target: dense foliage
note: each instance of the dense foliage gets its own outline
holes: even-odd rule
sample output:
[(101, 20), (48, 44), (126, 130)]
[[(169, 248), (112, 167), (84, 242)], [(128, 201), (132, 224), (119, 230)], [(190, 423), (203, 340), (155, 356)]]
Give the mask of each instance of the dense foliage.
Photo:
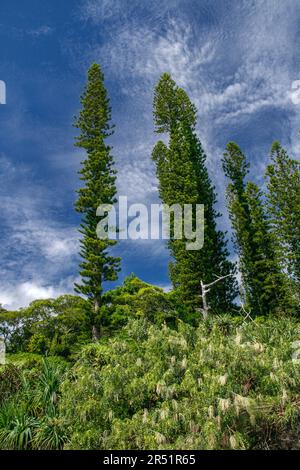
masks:
[(236, 250), (239, 256), (239, 268), (242, 278), (242, 289), (241, 296), (248, 309), (260, 315), (265, 315), (280, 310), (284, 311), (286, 307), (286, 298), (284, 290), (284, 281), (274, 247), (274, 239), (263, 200), (262, 193), (254, 183), (245, 179), (249, 171), (249, 164), (238, 145), (233, 142), (228, 142), (222, 161), (224, 172), (230, 181), (227, 187), (227, 197), (229, 212), (233, 230)]
[(300, 263), (300, 162), (289, 157), (287, 153), (277, 141), (272, 146), (271, 153), (271, 161), (266, 170), (267, 188), (267, 204), (270, 221), (274, 235), (274, 249), (276, 253), (281, 267), (288, 275), (286, 279), (286, 291), (289, 297), (288, 301), (291, 306), (291, 310), (299, 310)]
[[(43, 364), (34, 363), (20, 369), (8, 365), (0, 374), (0, 385), (7, 388), (4, 402), (0, 409), (0, 447), (14, 449), (46, 448), (87, 449), (211, 449), (299, 448), (300, 395), (300, 366), (292, 358), (294, 350), (292, 343), (300, 337), (300, 325), (296, 320), (262, 319), (247, 323), (240, 317), (223, 316), (200, 323), (197, 328), (180, 321), (175, 329), (165, 325), (161, 328), (144, 319), (132, 320), (115, 336), (84, 346), (71, 369), (45, 360)], [(14, 375), (15, 390), (12, 394), (11, 386), (5, 378), (6, 374)]]
[(144, 282), (132, 274), (119, 287), (104, 291), (104, 282), (116, 279), (120, 260), (111, 255), (110, 249), (116, 241), (98, 238), (96, 228), (105, 217), (97, 212), (98, 205), (115, 203), (116, 179), (111, 148), (105, 141), (112, 132), (110, 108), (101, 67), (95, 63), (89, 70), (87, 84), (81, 100), (82, 108), (75, 124), (80, 131), (76, 144), (86, 153), (79, 173), (84, 185), (79, 189), (76, 210), (82, 214), (81, 233), (81, 282), (75, 287), (84, 297), (65, 295), (56, 299), (38, 300), (15, 312), (0, 307), (0, 340), (5, 342), (7, 363), (0, 366), (0, 449), (255, 449), (300, 448), (300, 369), (297, 346), (300, 341), (299, 299), (300, 233), (300, 163), (291, 159), (277, 142), (272, 147), (271, 162), (266, 171), (266, 190), (262, 190), (248, 179), (248, 164), (238, 145), (230, 141), (223, 159), (223, 169), (229, 180), (227, 195), (241, 279), (241, 306), (234, 302), (236, 293), (235, 266), (229, 259), (225, 234), (217, 229), (216, 195), (206, 165), (206, 157), (196, 132), (196, 109), (183, 89), (179, 88), (168, 74), (163, 74), (155, 90), (154, 113), (156, 132), (168, 134), (168, 143), (159, 140), (153, 151), (162, 202), (169, 205), (204, 204), (205, 233), (204, 246), (201, 250), (186, 250), (186, 238), (176, 239), (174, 221), (171, 217), (171, 238), (168, 243), (173, 259), (170, 271), (173, 288), (170, 292)]
[[(233, 301), (237, 294), (234, 278), (227, 275), (234, 272), (234, 267), (228, 258), (228, 252), (224, 233), (217, 229), (216, 221), (218, 214), (215, 209), (216, 195), (206, 167), (206, 157), (200, 141), (195, 132), (196, 124), (196, 109), (183, 89), (179, 88), (168, 74), (163, 74), (155, 88), (154, 99), (154, 119), (157, 133), (167, 133), (169, 141), (167, 146), (162, 140), (158, 141), (153, 150), (152, 157), (156, 165), (156, 170), (159, 183), (159, 194), (162, 202), (170, 207), (177, 205), (182, 209), (187, 203), (194, 207), (192, 219), (196, 226), (195, 213), (196, 204), (204, 204), (204, 248), (189, 251), (186, 246), (187, 240), (185, 236), (178, 238), (174, 221), (171, 217), (171, 228), (170, 239), (168, 244), (173, 260), (170, 266), (170, 275), (174, 288), (176, 288), (185, 304), (195, 309), (202, 306), (200, 295), (200, 281), (208, 283), (214, 280), (216, 276), (228, 276), (216, 287), (212, 288), (210, 295), (210, 305), (216, 311), (223, 313), (230, 310)], [(185, 218), (184, 227), (186, 233), (187, 218)]]
[(90, 340), (91, 336), (85, 314), (86, 308), (86, 301), (78, 296), (64, 295), (56, 299), (38, 300), (34, 301), (26, 308), (21, 309), (17, 311), (7, 311), (3, 309), (0, 313), (0, 334), (3, 338), (6, 344), (6, 348), (8, 352), (26, 352), (40, 354), (56, 355), (66, 357), (70, 356), (74, 352), (76, 352), (77, 345)]
[(58, 405), (60, 384), (63, 378), (66, 367), (64, 362), (45, 360), (27, 361), (21, 368), (11, 364), (7, 364), (0, 373), (0, 386), (2, 401), (0, 411), (0, 448), (20, 450), (31, 449), (42, 449), (49, 450), (62, 448), (67, 440), (67, 436), (64, 421), (59, 415)]
[(78, 198), (76, 202), (76, 210), (83, 215), (80, 230), (82, 236), (80, 254), (83, 259), (80, 266), (81, 283), (76, 284), (76, 291), (85, 295), (90, 302), (90, 321), (93, 335), (95, 339), (100, 335), (101, 323), (99, 315), (104, 281), (117, 280), (117, 273), (119, 269), (120, 259), (109, 254), (108, 249), (116, 243), (114, 240), (99, 238), (97, 232), (97, 227), (105, 214), (98, 214), (97, 210), (100, 205), (112, 205), (116, 200), (116, 172), (110, 146), (106, 144), (106, 138), (112, 134), (113, 128), (111, 122), (111, 111), (105, 87), (103, 74), (98, 64), (93, 64), (88, 71), (88, 82), (81, 98), (82, 108), (75, 124), (80, 131), (80, 135), (76, 138), (76, 145), (85, 151), (86, 157), (81, 163), (80, 178), (85, 184), (78, 191)]

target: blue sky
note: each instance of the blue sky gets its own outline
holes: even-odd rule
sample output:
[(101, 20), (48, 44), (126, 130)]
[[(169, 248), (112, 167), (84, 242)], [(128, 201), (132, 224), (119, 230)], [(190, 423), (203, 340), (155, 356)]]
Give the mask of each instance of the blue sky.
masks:
[[(77, 172), (81, 155), (73, 146), (75, 132), (72, 126), (73, 117), (79, 109), (79, 96), (84, 85), (87, 67), (95, 61), (102, 65), (111, 101), (116, 132), (112, 139), (119, 176), (118, 181), (119, 194), (128, 195), (130, 202), (158, 202), (154, 167), (150, 157), (156, 137), (153, 133), (152, 112), (152, 94), (154, 85), (163, 71), (170, 72), (179, 85), (184, 87), (199, 109), (198, 131), (208, 157), (209, 170), (219, 196), (219, 206), (224, 214), (219, 226), (229, 229), (224, 203), (224, 182), (219, 159), (228, 140), (236, 140), (247, 154), (251, 164), (251, 176), (260, 184), (273, 139), (280, 139), (295, 158), (299, 158), (299, 106), (292, 101), (291, 83), (300, 78), (299, 38), (300, 32), (300, 4), (298, 0), (208, 0), (63, 0), (0, 0), (0, 79), (7, 83), (7, 105), (0, 105), (0, 231), (1, 235), (0, 302), (10, 309), (24, 306), (34, 299), (72, 292), (74, 281), (77, 277), (78, 225), (79, 219), (73, 208), (78, 181)], [(168, 255), (163, 242), (155, 241), (121, 242), (118, 249), (122, 257), (121, 279), (133, 271), (144, 280), (166, 287), (170, 284), (167, 272)]]

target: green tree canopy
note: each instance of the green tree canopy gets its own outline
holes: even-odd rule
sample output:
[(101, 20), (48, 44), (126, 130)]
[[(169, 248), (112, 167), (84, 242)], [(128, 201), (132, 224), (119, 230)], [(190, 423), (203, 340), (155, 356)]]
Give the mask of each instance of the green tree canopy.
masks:
[[(174, 286), (180, 293), (184, 302), (194, 308), (201, 306), (201, 291), (200, 284), (201, 280), (207, 283), (212, 281), (218, 276), (224, 276), (234, 273), (234, 267), (228, 259), (228, 252), (224, 235), (217, 227), (216, 220), (219, 214), (215, 210), (216, 195), (206, 167), (206, 156), (195, 132), (196, 120), (196, 109), (183, 89), (179, 88), (169, 74), (163, 74), (160, 79), (155, 89), (154, 98), (154, 120), (157, 133), (167, 133), (169, 140), (167, 145), (162, 141), (157, 142), (153, 150), (152, 156), (156, 166), (156, 170), (159, 183), (159, 194), (162, 201), (170, 206), (174, 204), (192, 204), (195, 208), (195, 204), (203, 204), (205, 208), (205, 224), (204, 247), (200, 250), (190, 251), (186, 249), (186, 239), (175, 239), (174, 234), (174, 224), (171, 223), (171, 238), (168, 244), (174, 261), (170, 264), (170, 275)], [(234, 277), (228, 277), (212, 288), (209, 301), (212, 308), (216, 311), (228, 311), (236, 294)], [(195, 213), (193, 217), (195, 222)]]
[(102, 217), (96, 215), (97, 208), (102, 204), (114, 204), (116, 200), (116, 172), (110, 146), (106, 144), (106, 138), (112, 134), (113, 130), (111, 123), (111, 111), (104, 83), (104, 77), (99, 64), (93, 64), (88, 71), (88, 81), (81, 99), (82, 108), (76, 121), (75, 126), (80, 130), (80, 134), (77, 138), (76, 145), (85, 151), (86, 157), (83, 161), (79, 174), (84, 186), (78, 190), (78, 198), (76, 204), (76, 210), (83, 215), (80, 231), (82, 236), (80, 254), (83, 259), (80, 265), (81, 284), (76, 284), (76, 291), (83, 294), (89, 299), (91, 306), (90, 321), (94, 338), (98, 337), (101, 324), (100, 308), (104, 282), (116, 280), (120, 259), (109, 254), (109, 249), (117, 242), (107, 239), (99, 239), (96, 232), (97, 226)]
[(228, 142), (222, 161), (225, 174), (229, 180), (227, 191), (227, 198), (230, 217), (234, 234), (235, 247), (239, 256), (239, 267), (242, 278), (242, 296), (244, 301), (253, 314), (264, 315), (284, 307), (284, 287), (279, 265), (274, 248), (274, 240), (270, 228), (263, 196), (258, 187), (253, 183), (245, 180), (249, 170), (249, 165), (244, 154), (235, 142)]

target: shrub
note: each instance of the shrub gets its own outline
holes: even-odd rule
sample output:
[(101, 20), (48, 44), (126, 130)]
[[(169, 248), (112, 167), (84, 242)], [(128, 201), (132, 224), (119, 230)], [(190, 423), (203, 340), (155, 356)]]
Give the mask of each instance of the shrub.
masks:
[(58, 413), (58, 402), (60, 397), (59, 388), (64, 375), (65, 367), (42, 359), (42, 363), (39, 368), (21, 370), (12, 365), (7, 366), (6, 370), (6, 381), (11, 376), (12, 372), (18, 370), (18, 382), (14, 389), (14, 394), (10, 393), (0, 407), (0, 449), (22, 450), (31, 449), (61, 449), (67, 439), (64, 420)]
[(14, 394), (20, 389), (21, 385), (21, 372), (19, 368), (12, 364), (8, 364), (0, 370), (0, 405)]
[(161, 328), (149, 323), (143, 319), (131, 321), (117, 336), (84, 348), (77, 362), (62, 385), (60, 412), (67, 422), (70, 439), (66, 447), (72, 449), (232, 449), (280, 447), (284, 445), (291, 449), (297, 447), (300, 409), (300, 367), (292, 361), (292, 342), (300, 338), (300, 324), (292, 320), (266, 320), (263, 325), (253, 322), (243, 324), (238, 320), (229, 317), (202, 322), (197, 329), (180, 322), (177, 331), (166, 326)]

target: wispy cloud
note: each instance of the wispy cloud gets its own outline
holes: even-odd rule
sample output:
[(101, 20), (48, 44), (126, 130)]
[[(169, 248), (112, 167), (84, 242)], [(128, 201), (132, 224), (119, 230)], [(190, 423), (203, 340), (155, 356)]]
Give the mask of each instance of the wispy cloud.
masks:
[[(55, 208), (51, 206), (51, 195), (44, 190), (32, 184), (29, 192), (23, 181), (19, 179), (21, 169), (12, 164), (8, 158), (2, 155), (0, 159), (0, 181), (2, 181), (0, 192), (0, 199), (1, 211), (0, 218), (2, 230), (1, 248), (0, 287), (0, 302), (9, 307), (23, 306), (34, 293), (40, 294), (44, 297), (49, 292), (52, 296), (62, 293), (62, 286), (66, 286), (65, 279), (69, 278), (71, 273), (76, 271), (76, 264), (78, 249), (78, 235), (76, 227), (57, 221), (57, 214), (52, 212)], [(12, 195), (7, 195), (17, 180), (19, 186)], [(22, 171), (26, 176), (26, 166)], [(70, 292), (70, 282), (67, 288)]]
[[(78, 239), (75, 222), (66, 223), (59, 207), (53, 201), (59, 192), (74, 191), (78, 159), (71, 155), (71, 130), (66, 141), (67, 128), (55, 119), (50, 122), (42, 119), (56, 96), (55, 108), (61, 102), (68, 107), (71, 101), (60, 99), (66, 88), (61, 83), (74, 86), (74, 77), (68, 79), (69, 68), (80, 72), (81, 80), (89, 63), (96, 59), (103, 67), (113, 107), (113, 118), (117, 126), (113, 143), (118, 172), (118, 194), (129, 196), (129, 202), (157, 203), (157, 184), (151, 152), (157, 138), (153, 133), (152, 110), (153, 88), (162, 72), (169, 71), (178, 84), (187, 90), (199, 111), (198, 132), (208, 157), (208, 167), (219, 194), (219, 209), (225, 214), (224, 190), (226, 182), (219, 162), (227, 141), (233, 139), (239, 142), (251, 160), (253, 178), (261, 181), (269, 148), (274, 138), (281, 138), (295, 156), (300, 153), (299, 134), (300, 107), (291, 102), (290, 93), (292, 81), (299, 79), (298, 36), (300, 4), (293, 0), (261, 0), (232, 2), (228, 0), (175, 1), (105, 0), (88, 0), (79, 3), (76, 9), (77, 21), (60, 40), (66, 67), (61, 73), (65, 81), (58, 81), (56, 63), (51, 80), (39, 76), (39, 90), (43, 90), (41, 119), (29, 112), (32, 105), (26, 92), (27, 86), (17, 87), (10, 95), (10, 107), (4, 107), (7, 114), (0, 130), (14, 142), (11, 152), (18, 161), (27, 161), (23, 156), (23, 143), (36, 151), (36, 160), (43, 169), (57, 174), (57, 188), (52, 190), (50, 177), (47, 188), (38, 183), (37, 165), (13, 164), (7, 156), (0, 159), (0, 187), (2, 227), (2, 241), (1, 296), (10, 305), (21, 305), (33, 296), (53, 295), (71, 289), (71, 278), (76, 276)], [(128, 242), (121, 244), (124, 271), (130, 271), (134, 258), (137, 265), (148, 257), (154, 266), (167, 255), (162, 242), (142, 241), (133, 245)], [(27, 23), (30, 27), (11, 28), (1, 25), (1, 32), (8, 37), (26, 38), (31, 45), (43, 44), (42, 38), (55, 38), (62, 32), (46, 19), (41, 24)], [(22, 67), (15, 64), (13, 76), (23, 77)], [(222, 228), (230, 228), (228, 218), (222, 216)], [(52, 108), (52, 117), (62, 116), (60, 112)], [(37, 79), (31, 77), (28, 82), (37, 84)]]
[(170, 8), (157, 16), (158, 7), (154, 4), (149, 21), (138, 20), (135, 15), (126, 15), (131, 7), (123, 9), (124, 22), (115, 21), (118, 16), (120, 1), (104, 2), (91, 0), (86, 3), (85, 19), (90, 20), (96, 25), (104, 25), (113, 18), (115, 22), (113, 31), (103, 45), (95, 44), (90, 53), (102, 63), (110, 79), (117, 82), (129, 116), (140, 116), (134, 121), (119, 120), (118, 127), (129, 129), (134, 125), (136, 144), (129, 160), (124, 148), (124, 140), (116, 144), (116, 153), (119, 157), (120, 169), (120, 188), (134, 196), (147, 200), (154, 197), (152, 190), (156, 185), (150, 158), (151, 148), (154, 143), (152, 119), (152, 90), (161, 73), (169, 71), (178, 84), (186, 89), (197, 106), (199, 113), (199, 134), (208, 158), (208, 167), (219, 194), (218, 208), (226, 216), (219, 220), (221, 228), (231, 230), (225, 207), (225, 179), (221, 169), (220, 161), (226, 141), (242, 136), (242, 145), (252, 161), (252, 177), (261, 181), (273, 137), (271, 131), (266, 135), (259, 130), (265, 127), (264, 119), (269, 119), (270, 113), (285, 114), (277, 138), (284, 138), (286, 145), (293, 141), (292, 148), (297, 151), (297, 121), (299, 114), (290, 100), (290, 89), (292, 80), (297, 78), (293, 59), (296, 52), (297, 23), (300, 13), (300, 6), (291, 0), (285, 2), (263, 1), (229, 3), (222, 9), (222, 2), (210, 2), (215, 8), (216, 17), (219, 5), (222, 15), (208, 28), (201, 23), (201, 13), (206, 14), (206, 2), (197, 6), (200, 12), (195, 22), (193, 16), (193, 5), (184, 7), (182, 1), (177, 4), (178, 10)]
[(9, 26), (5, 24), (0, 23), (1, 29), (1, 33), (9, 36), (19, 40), (23, 39), (27, 37), (31, 38), (36, 39), (49, 36), (55, 32), (55, 28), (45, 24), (43, 25), (39, 25), (33, 28), (24, 28), (13, 26)]
[(54, 32), (54, 28), (53, 28), (48, 25), (42, 25), (34, 29), (27, 30), (26, 33), (27, 34), (36, 38), (43, 36), (47, 36), (53, 33)]
[[(223, 13), (222, 22), (217, 22), (216, 27), (206, 28), (204, 34), (191, 17), (183, 14), (178, 17), (170, 15), (164, 17), (162, 21), (150, 24), (134, 21), (129, 21), (126, 28), (120, 28), (119, 33), (109, 37), (109, 45), (95, 46), (91, 54), (99, 58), (111, 77), (118, 77), (118, 84), (127, 100), (128, 114), (132, 114), (134, 106), (142, 120), (136, 120), (136, 137), (140, 135), (145, 146), (145, 128), (148, 132), (147, 143), (153, 142), (151, 116), (152, 89), (160, 74), (165, 71), (169, 71), (177, 82), (186, 89), (199, 109), (199, 126), (200, 136), (208, 155), (210, 168), (218, 188), (220, 179), (224, 181), (220, 173), (220, 160), (223, 150), (219, 145), (221, 135), (230, 139), (230, 133), (235, 135), (237, 130), (249, 139), (246, 127), (254, 129), (252, 122), (256, 122), (255, 127), (260, 126), (261, 114), (274, 111), (284, 112), (288, 121), (281, 128), (282, 132), (289, 132), (285, 136), (286, 141), (294, 140), (295, 110), (290, 98), (290, 87), (295, 75), (294, 59), (298, 18), (300, 13), (300, 7), (291, 0), (284, 3), (270, 1), (242, 2), (231, 4), (231, 8)], [(266, 160), (266, 145), (270, 146), (271, 142), (259, 142), (257, 133), (251, 139), (256, 146), (263, 145), (258, 161)], [(138, 164), (149, 157), (149, 153), (138, 158)], [(99, 15), (94, 10), (95, 20), (99, 20)], [(89, 9), (89, 16), (93, 16), (93, 10)], [(92, 2), (94, 6), (102, 2)], [(222, 184), (218, 189), (223, 190)]]

